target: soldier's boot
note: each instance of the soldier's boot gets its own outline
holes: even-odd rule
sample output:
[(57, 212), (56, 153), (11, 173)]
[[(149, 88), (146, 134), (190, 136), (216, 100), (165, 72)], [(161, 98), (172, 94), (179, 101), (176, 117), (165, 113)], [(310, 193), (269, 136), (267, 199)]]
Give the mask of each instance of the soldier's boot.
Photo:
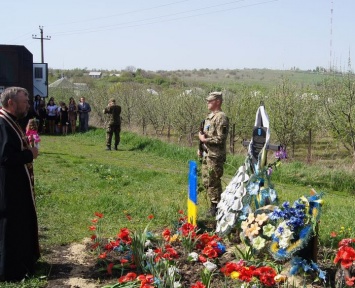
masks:
[(208, 210), (207, 215), (209, 217), (215, 217), (217, 212), (217, 203), (211, 203), (210, 209)]
[(114, 146), (114, 150), (118, 151), (116, 150), (118, 150), (117, 146), (118, 148), (118, 145), (116, 145)]
[(111, 146), (109, 145), (107, 145), (106, 148), (107, 151), (111, 150)]

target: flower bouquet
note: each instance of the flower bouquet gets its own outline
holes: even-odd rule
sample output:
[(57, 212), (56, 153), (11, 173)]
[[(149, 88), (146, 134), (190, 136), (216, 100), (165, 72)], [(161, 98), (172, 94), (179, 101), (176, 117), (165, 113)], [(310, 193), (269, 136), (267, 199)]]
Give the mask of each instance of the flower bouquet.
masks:
[(306, 247), (312, 237), (316, 235), (316, 228), (320, 218), (322, 201), (322, 194), (313, 193), (310, 197), (301, 196), (291, 207), (289, 202), (284, 202), (281, 207), (276, 209), (271, 213), (269, 215), (270, 220), (275, 224), (275, 230), (272, 236), (272, 240), (270, 246), (270, 252), (274, 259), (279, 260), (285, 260), (289, 259), (298, 251)]

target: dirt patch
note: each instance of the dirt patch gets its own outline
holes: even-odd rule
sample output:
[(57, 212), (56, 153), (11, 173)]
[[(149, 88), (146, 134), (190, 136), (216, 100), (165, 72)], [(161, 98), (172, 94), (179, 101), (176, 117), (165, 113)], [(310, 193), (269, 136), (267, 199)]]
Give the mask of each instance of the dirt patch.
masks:
[(68, 288), (72, 287), (79, 288), (91, 288), (102, 287), (103, 284), (92, 278), (96, 262), (95, 257), (87, 254), (87, 244), (91, 239), (84, 239), (82, 243), (75, 243), (68, 245), (55, 247), (50, 250), (52, 251), (47, 251), (43, 257), (49, 267), (48, 279), (48, 283), (47, 287), (54, 288)]

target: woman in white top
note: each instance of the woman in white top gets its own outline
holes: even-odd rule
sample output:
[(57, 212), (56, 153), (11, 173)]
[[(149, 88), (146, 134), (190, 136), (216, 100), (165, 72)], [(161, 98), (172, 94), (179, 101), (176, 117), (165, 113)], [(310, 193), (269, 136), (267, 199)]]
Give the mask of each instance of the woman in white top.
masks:
[(49, 133), (52, 134), (54, 134), (55, 130), (55, 122), (58, 115), (58, 106), (54, 103), (54, 99), (55, 98), (51, 97), (47, 105), (47, 117), (49, 129)]

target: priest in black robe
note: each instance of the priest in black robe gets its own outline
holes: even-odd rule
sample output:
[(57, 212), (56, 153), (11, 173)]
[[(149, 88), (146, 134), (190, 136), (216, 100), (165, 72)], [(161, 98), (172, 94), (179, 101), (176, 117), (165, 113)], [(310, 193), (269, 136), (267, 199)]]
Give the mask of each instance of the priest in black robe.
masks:
[(34, 195), (33, 159), (37, 158), (38, 152), (37, 148), (30, 146), (26, 136), (20, 126), (18, 120), (24, 118), (27, 114), (30, 108), (29, 99), (29, 95), (26, 89), (18, 87), (11, 87), (5, 89), (1, 95), (0, 124), (0, 281), (7, 281), (20, 280), (34, 273), (35, 264), (40, 255), (39, 251), (38, 230), (37, 216)]

